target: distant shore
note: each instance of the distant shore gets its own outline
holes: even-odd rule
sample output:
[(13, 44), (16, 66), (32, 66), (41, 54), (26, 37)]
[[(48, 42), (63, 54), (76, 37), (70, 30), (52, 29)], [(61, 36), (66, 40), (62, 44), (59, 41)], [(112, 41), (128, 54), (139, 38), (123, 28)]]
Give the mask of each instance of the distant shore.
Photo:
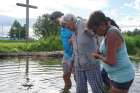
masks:
[(63, 56), (63, 51), (53, 51), (51, 52), (24, 52), (10, 53), (0, 53), (0, 57), (10, 57), (23, 56), (31, 56), (44, 57), (54, 57), (58, 58)]
[(130, 55), (129, 57), (130, 59), (138, 61), (139, 60), (140, 62), (140, 56), (136, 56)]
[[(46, 52), (48, 51), (44, 52), (45, 51), (41, 52), (24, 52), (10, 53), (0, 53), (0, 57), (12, 57), (25, 56), (30, 56), (33, 57), (31, 56), (36, 57), (48, 57), (59, 58), (63, 56), (63, 51), (56, 51)], [(140, 57), (139, 56), (135, 56), (131, 55), (130, 56), (129, 55), (130, 59), (135, 60), (140, 60)]]

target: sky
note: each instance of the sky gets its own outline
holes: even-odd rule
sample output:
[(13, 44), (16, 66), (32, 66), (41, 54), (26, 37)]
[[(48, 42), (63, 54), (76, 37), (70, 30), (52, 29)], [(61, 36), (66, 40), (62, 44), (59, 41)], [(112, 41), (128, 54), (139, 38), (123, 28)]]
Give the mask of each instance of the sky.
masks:
[[(71, 13), (77, 16), (80, 16), (87, 19), (92, 12), (96, 10), (100, 10), (102, 11), (108, 16), (115, 20), (118, 25), (123, 29), (121, 30), (132, 29), (136, 27), (140, 28), (140, 0), (29, 0), (31, 5), (34, 5), (38, 7), (38, 9), (30, 9), (30, 18), (35, 18), (35, 19), (43, 14), (48, 13), (50, 14), (55, 11), (60, 11), (64, 13), (64, 14), (69, 13)], [(16, 3), (26, 3), (26, 0), (1, 0), (0, 7), (0, 15), (4, 15), (19, 18), (25, 18), (25, 9), (24, 7), (16, 6)]]

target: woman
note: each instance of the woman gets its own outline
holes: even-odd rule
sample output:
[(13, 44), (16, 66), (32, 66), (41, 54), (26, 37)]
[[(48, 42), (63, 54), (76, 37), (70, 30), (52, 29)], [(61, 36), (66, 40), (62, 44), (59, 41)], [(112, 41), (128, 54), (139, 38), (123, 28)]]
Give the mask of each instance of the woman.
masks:
[(65, 90), (68, 91), (71, 87), (72, 86), (71, 77), (70, 79), (72, 71), (73, 57), (73, 50), (72, 45), (70, 40), (73, 34), (73, 32), (68, 29), (64, 24), (63, 26), (62, 24), (61, 29), (60, 35), (64, 50), (63, 61), (62, 59), (63, 73), (63, 79), (65, 84), (64, 88), (64, 92)]
[(57, 25), (61, 25), (60, 34), (60, 38), (62, 42), (64, 50), (64, 53), (62, 61), (63, 73), (64, 87), (63, 92), (67, 92), (71, 87), (72, 86), (71, 77), (72, 70), (73, 58), (73, 49), (71, 41), (71, 37), (73, 34), (73, 32), (68, 29), (66, 25), (63, 23), (62, 23), (60, 19), (61, 19), (61, 18), (64, 14), (59, 11), (55, 11), (57, 12), (53, 12), (50, 17), (51, 24), (55, 24), (60, 23)]
[(128, 91), (134, 79), (134, 71), (132, 65), (128, 56), (128, 55), (124, 39), (118, 28), (114, 26), (108, 24), (108, 22), (105, 15), (100, 11), (96, 11), (92, 13), (88, 21), (87, 26), (90, 30), (91, 28), (93, 32), (100, 36), (105, 36), (105, 38), (101, 45), (100, 49), (100, 53), (92, 53), (92, 56), (98, 59), (101, 59), (102, 61), (103, 67), (107, 73), (111, 83), (111, 93), (128, 93)]
[[(101, 72), (103, 81), (107, 88), (107, 90), (110, 86), (110, 81), (108, 77), (108, 75), (104, 68), (102, 68)], [(116, 27), (120, 30), (119, 26), (118, 26), (114, 20), (109, 17), (106, 17), (107, 22), (110, 27), (111, 25)]]

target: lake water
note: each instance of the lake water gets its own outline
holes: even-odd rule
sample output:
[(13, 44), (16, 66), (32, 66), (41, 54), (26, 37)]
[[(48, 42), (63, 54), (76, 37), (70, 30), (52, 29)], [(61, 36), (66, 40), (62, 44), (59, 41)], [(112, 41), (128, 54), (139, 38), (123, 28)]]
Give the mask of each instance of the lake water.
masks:
[[(64, 85), (62, 77), (63, 72), (62, 74), (61, 60), (59, 59), (41, 58), (8, 58), (4, 59), (0, 59), (0, 93), (62, 93), (62, 89)], [(135, 80), (131, 88), (129, 93), (140, 93), (140, 61), (139, 63), (134, 62), (135, 72), (136, 70), (136, 75)], [(72, 75), (72, 80), (73, 85), (69, 93), (75, 93), (75, 83)], [(89, 93), (91, 93), (90, 87), (89, 89)]]

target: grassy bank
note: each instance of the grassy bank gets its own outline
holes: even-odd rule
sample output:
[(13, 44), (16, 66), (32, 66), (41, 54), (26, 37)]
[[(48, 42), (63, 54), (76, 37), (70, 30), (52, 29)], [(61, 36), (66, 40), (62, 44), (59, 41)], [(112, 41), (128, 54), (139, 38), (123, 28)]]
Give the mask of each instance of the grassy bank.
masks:
[[(57, 36), (50, 36), (52, 37), (47, 37), (49, 38), (45, 40), (29, 41), (27, 42), (23, 40), (24, 41), (15, 40), (17, 41), (11, 40), (13, 41), (9, 40), (0, 40), (0, 52), (3, 53), (8, 52), (6, 53), (11, 52), (23, 52), (27, 51), (32, 52), (47, 51), (50, 51), (63, 50), (61, 42), (59, 37)], [(135, 35), (131, 36), (129, 35), (125, 35), (125, 38), (128, 51), (129, 55), (134, 55), (140, 57), (140, 35)]]
[(125, 38), (128, 52), (130, 55), (134, 55), (140, 57), (140, 35), (131, 35), (133, 36), (129, 35), (130, 36), (126, 35), (125, 34)]
[(59, 37), (53, 36), (49, 37), (48, 39), (44, 40), (28, 41), (27, 42), (23, 40), (22, 41), (16, 40), (17, 41), (11, 40), (0, 40), (0, 52), (3, 53), (19, 52), (30, 51), (28, 52), (32, 51), (30, 52), (46, 51), (49, 51), (62, 50), (62, 45), (60, 41)]

